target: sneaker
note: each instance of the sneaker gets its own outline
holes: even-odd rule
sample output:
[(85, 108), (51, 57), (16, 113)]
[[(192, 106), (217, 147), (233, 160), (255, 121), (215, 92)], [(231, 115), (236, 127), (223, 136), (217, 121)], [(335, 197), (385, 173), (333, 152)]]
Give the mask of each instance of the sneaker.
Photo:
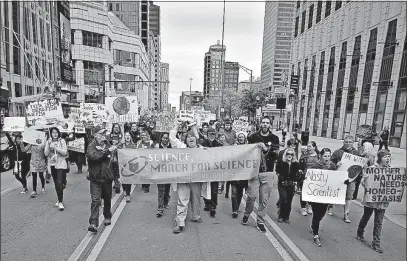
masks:
[(45, 188), (42, 188), (41, 191), (43, 193), (47, 192), (46, 191)]
[(204, 211), (209, 211), (209, 207), (205, 206), (204, 209)]
[(203, 223), (203, 222), (201, 218), (197, 218), (199, 219), (191, 219), (192, 222), (199, 223)]
[(175, 234), (179, 234), (182, 230), (183, 232), (183, 227), (181, 226), (175, 226), (173, 230), (174, 235)]
[(64, 210), (64, 206), (62, 202), (61, 201), (58, 205), (59, 210), (62, 211)]
[(314, 233), (313, 232), (312, 224), (311, 226), (310, 224), (308, 228), (310, 233)]
[(104, 223), (105, 226), (107, 226), (111, 225), (111, 219), (109, 218), (105, 218)]
[(358, 235), (357, 234), (356, 239), (362, 242), (365, 242), (364, 236), (362, 235)]
[(288, 224), (291, 222), (289, 221), (291, 220), (287, 219), (283, 221)]
[(311, 205), (308, 205), (307, 210), (308, 215), (309, 214), (313, 214), (313, 213)]
[(237, 212), (233, 212), (235, 213), (232, 213), (232, 218), (237, 218), (238, 217), (238, 213)]
[(157, 218), (161, 218), (163, 216), (163, 212), (162, 211), (158, 211), (156, 215)]
[(372, 245), (371, 248), (377, 252), (379, 253), (383, 253), (383, 250), (380, 245)]
[(37, 197), (38, 193), (37, 195), (37, 192), (33, 191), (30, 196), (30, 198), (34, 198)]
[(265, 228), (264, 224), (257, 224), (257, 228), (263, 233), (267, 232), (266, 228)]
[(320, 247), (322, 246), (319, 236), (314, 236), (313, 241), (314, 245)]
[(347, 223), (351, 223), (350, 219), (349, 218), (349, 214), (345, 214), (344, 217), (344, 222)]
[(57, 207), (59, 207), (59, 202), (57, 201), (54, 206)]
[(92, 224), (88, 227), (88, 231), (92, 232), (93, 233), (97, 233), (98, 229), (96, 225)]
[(301, 208), (301, 215), (303, 216), (307, 216), (308, 214), (306, 208)]
[(23, 188), (23, 190), (19, 193), (24, 194), (28, 193), (28, 189), (27, 188)]
[(277, 221), (279, 223), (283, 223), (283, 219), (282, 218), (278, 218)]
[(332, 208), (329, 208), (327, 211), (327, 215), (333, 216), (331, 215), (333, 215)]
[(131, 201), (131, 200), (130, 196), (126, 196), (125, 199), (126, 199), (126, 203), (130, 203)]
[(241, 223), (244, 225), (247, 225), (248, 223), (249, 217), (244, 216)]
[(171, 208), (169, 204), (167, 204), (167, 206), (166, 204), (164, 208), (168, 210), (172, 209)]
[(215, 217), (216, 213), (216, 209), (212, 208), (210, 210), (210, 215), (211, 217)]

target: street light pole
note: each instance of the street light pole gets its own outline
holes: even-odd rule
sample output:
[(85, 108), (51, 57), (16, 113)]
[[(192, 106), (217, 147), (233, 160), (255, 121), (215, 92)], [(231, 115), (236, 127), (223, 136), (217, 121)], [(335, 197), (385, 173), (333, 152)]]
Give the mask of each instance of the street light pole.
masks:
[(189, 108), (191, 111), (192, 107), (192, 90), (191, 92), (192, 84), (192, 80), (194, 79), (191, 78), (189, 79), (190, 83), (190, 91), (189, 96), (190, 108)]
[(223, 107), (224, 93), (224, 76), (225, 78), (224, 69), (224, 48), (223, 50), (224, 44), (224, 36), (225, 18), (225, 5), (226, 1), (224, 0), (223, 3), (223, 16), (222, 33), (221, 52), (221, 103), (219, 109), (219, 118), (221, 118), (221, 108)]

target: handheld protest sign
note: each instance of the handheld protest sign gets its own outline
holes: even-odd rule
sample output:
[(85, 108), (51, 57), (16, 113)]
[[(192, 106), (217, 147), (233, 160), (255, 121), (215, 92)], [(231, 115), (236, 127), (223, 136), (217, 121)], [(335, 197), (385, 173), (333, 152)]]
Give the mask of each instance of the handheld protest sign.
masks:
[(348, 153), (344, 152), (340, 162), (343, 163), (339, 166), (338, 171), (347, 171), (348, 173), (349, 182), (353, 182), (362, 172), (364, 165), (365, 167), (368, 161), (368, 158), (366, 158), (358, 156)]
[(36, 145), (44, 145), (46, 141), (46, 135), (44, 132), (33, 129), (35, 128), (30, 128), (26, 127), (24, 130), (23, 141), (29, 144)]

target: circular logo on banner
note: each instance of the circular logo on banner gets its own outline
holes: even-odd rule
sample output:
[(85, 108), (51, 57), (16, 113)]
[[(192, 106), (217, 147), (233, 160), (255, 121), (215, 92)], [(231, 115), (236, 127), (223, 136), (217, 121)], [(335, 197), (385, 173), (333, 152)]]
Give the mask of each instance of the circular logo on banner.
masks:
[(357, 165), (353, 165), (348, 168), (348, 178), (353, 179), (356, 177), (362, 172), (363, 168), (363, 167)]
[(126, 97), (119, 97), (115, 99), (113, 103), (113, 110), (119, 115), (124, 115), (128, 113), (130, 109), (130, 103)]

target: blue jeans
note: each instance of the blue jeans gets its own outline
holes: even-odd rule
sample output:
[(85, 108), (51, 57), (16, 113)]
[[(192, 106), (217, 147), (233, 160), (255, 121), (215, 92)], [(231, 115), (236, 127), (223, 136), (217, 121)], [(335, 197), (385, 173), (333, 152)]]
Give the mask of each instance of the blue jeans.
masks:
[(357, 233), (359, 236), (363, 236), (364, 230), (367, 225), (367, 224), (373, 213), (374, 212), (375, 214), (374, 219), (373, 238), (372, 245), (376, 246), (380, 246), (380, 239), (382, 227), (385, 211), (385, 209), (377, 209), (364, 206), (364, 212), (359, 224), (358, 228)]
[(112, 182), (99, 182), (90, 180), (90, 182), (91, 204), (91, 215), (89, 221), (90, 224), (99, 225), (99, 208), (101, 205), (102, 198), (104, 202), (103, 213), (105, 219), (110, 219), (112, 216), (111, 209), (112, 187)]
[(257, 216), (257, 224), (265, 224), (265, 218), (267, 206), (268, 201), (270, 197), (270, 193), (268, 183), (268, 176), (260, 173), (257, 177), (250, 179), (248, 183), (247, 195), (246, 206), (244, 216), (248, 218), (253, 211), (255, 203), (257, 197), (259, 197), (259, 204)]

